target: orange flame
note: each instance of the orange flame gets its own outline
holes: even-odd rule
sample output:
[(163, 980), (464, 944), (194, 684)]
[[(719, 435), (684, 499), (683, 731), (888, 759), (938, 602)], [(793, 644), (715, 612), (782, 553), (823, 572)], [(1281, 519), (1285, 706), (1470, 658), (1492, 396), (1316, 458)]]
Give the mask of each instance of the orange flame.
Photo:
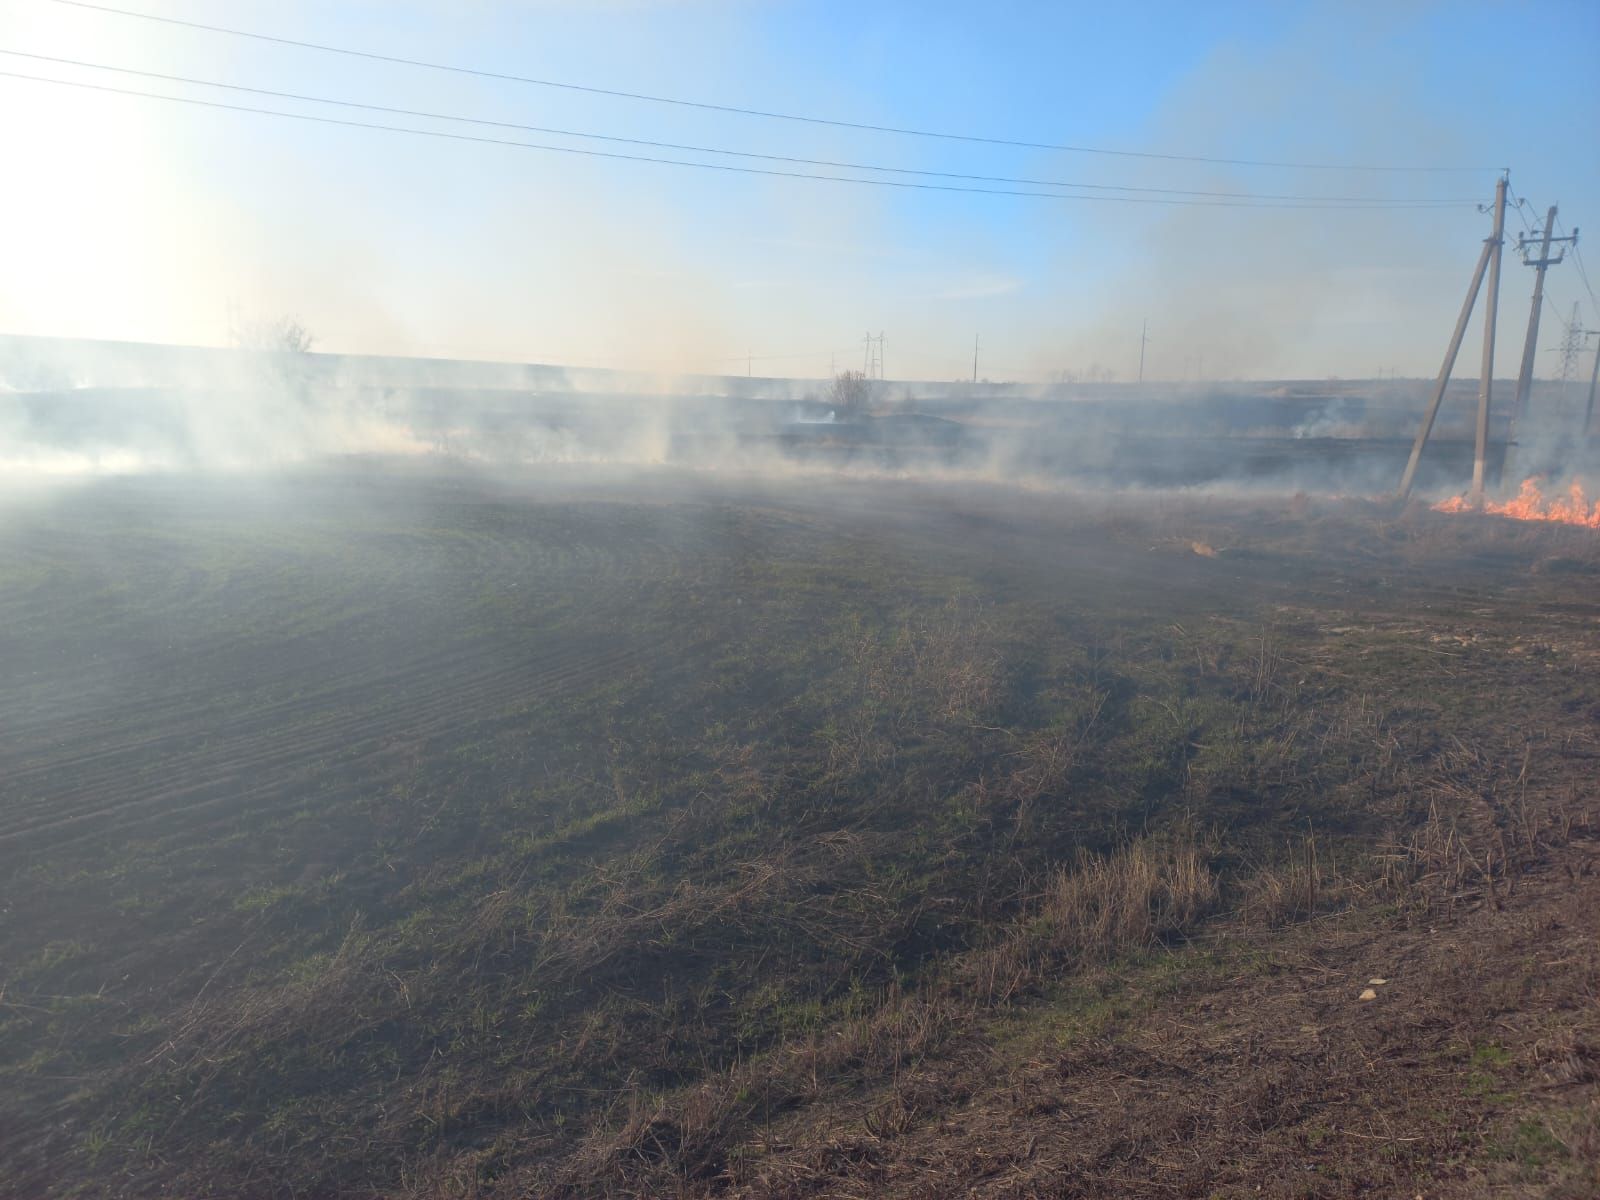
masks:
[[(1541, 476), (1535, 476), (1524, 480), (1516, 497), (1503, 503), (1487, 502), (1482, 506), (1482, 512), (1522, 520), (1554, 522), (1600, 529), (1600, 498), (1591, 503), (1587, 498), (1581, 481), (1575, 480), (1568, 489), (1566, 497), (1546, 500), (1540, 488)], [(1475, 511), (1475, 506), (1464, 496), (1456, 496), (1433, 506), (1436, 511), (1455, 513)]]

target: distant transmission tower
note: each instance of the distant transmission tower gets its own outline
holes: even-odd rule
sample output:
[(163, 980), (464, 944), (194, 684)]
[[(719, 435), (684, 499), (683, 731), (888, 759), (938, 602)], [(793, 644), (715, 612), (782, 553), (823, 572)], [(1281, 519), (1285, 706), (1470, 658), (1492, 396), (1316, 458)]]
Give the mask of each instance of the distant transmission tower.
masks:
[(863, 339), (864, 344), (863, 375), (869, 379), (883, 379), (883, 349), (885, 336), (882, 331), (874, 337), (868, 330)]
[(1577, 378), (1578, 364), (1584, 345), (1586, 331), (1581, 327), (1579, 317), (1580, 307), (1578, 302), (1573, 302), (1571, 318), (1565, 324), (1565, 334), (1559, 347), (1560, 359), (1560, 381), (1563, 385), (1571, 383)]

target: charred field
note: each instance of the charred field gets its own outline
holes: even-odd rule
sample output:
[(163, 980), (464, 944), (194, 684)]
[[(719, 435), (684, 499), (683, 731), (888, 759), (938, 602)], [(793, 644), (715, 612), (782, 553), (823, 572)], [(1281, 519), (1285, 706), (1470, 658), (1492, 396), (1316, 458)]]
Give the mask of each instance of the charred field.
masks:
[(136, 477), (5, 499), (0, 527), (0, 1193), (9, 1196), (1272, 1196), (1591, 1196), (1600, 1184), (1600, 537), (1588, 530), (1360, 501), (1025, 489), (924, 480), (543, 467), (528, 476), (350, 461), (273, 479)]

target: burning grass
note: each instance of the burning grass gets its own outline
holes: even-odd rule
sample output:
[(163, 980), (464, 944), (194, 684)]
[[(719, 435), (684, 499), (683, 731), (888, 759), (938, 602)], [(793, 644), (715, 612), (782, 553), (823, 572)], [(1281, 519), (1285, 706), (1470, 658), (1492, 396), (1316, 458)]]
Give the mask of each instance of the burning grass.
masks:
[(1568, 484), (1564, 495), (1547, 498), (1542, 490), (1547, 481), (1537, 476), (1523, 480), (1516, 497), (1504, 502), (1487, 501), (1477, 505), (1464, 496), (1453, 497), (1434, 506), (1437, 511), (1455, 513), (1480, 511), (1492, 515), (1527, 521), (1542, 521), (1600, 529), (1600, 499), (1589, 501), (1582, 479), (1575, 479)]

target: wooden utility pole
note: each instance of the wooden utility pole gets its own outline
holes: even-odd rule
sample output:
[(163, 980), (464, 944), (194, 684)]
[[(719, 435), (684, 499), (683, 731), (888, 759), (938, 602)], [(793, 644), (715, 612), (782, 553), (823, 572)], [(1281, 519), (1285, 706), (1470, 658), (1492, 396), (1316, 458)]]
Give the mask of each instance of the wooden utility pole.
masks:
[[(1594, 431), (1593, 420), (1594, 416), (1597, 382), (1600, 382), (1600, 342), (1597, 342), (1588, 393), (1583, 428), (1583, 439), (1586, 446), (1592, 443)], [(1600, 338), (1600, 330), (1582, 330), (1585, 337), (1592, 336)]]
[(1512, 412), (1513, 427), (1525, 408), (1531, 391), (1542, 305), (1545, 275), (1549, 266), (1558, 264), (1564, 260), (1565, 246), (1552, 258), (1550, 252), (1552, 243), (1576, 243), (1578, 231), (1564, 237), (1552, 237), (1553, 227), (1558, 209), (1553, 205), (1548, 209), (1540, 246), (1539, 258), (1528, 258), (1528, 248), (1533, 244), (1531, 239), (1519, 238), (1518, 249), (1523, 255), (1524, 264), (1535, 268), (1535, 281), (1527, 330)]
[[(1423, 448), (1431, 432), (1487, 268), (1497, 249), (1498, 235), (1503, 232), (1503, 216), (1506, 181), (1503, 177), (1497, 185), (1495, 231), (1485, 240), (1443, 361), (1435, 382), (1429, 403), (1414, 443), (1398, 489), (1398, 497), (1405, 500), (1410, 494)], [(1480, 426), (1487, 429), (1485, 402), (1480, 398)]]
[(1142, 320), (1138, 374), (1138, 381), (1142, 383), (1144, 368), (1146, 343), (1147, 339), (1147, 318)]
[(1477, 415), (1475, 431), (1475, 448), (1472, 484), (1469, 499), (1474, 505), (1481, 505), (1483, 497), (1489, 418), (1492, 391), (1498, 296), (1508, 181), (1503, 175), (1497, 182), (1492, 234), (1485, 249), (1492, 248), (1489, 266)]
[(1544, 227), (1539, 258), (1528, 259), (1527, 248), (1531, 243), (1524, 237), (1518, 238), (1518, 250), (1522, 253), (1524, 264), (1535, 267), (1535, 280), (1529, 319), (1513, 404), (1512, 421), (1520, 415), (1531, 388), (1542, 305), (1545, 275), (1550, 262), (1549, 253), (1557, 207), (1553, 205), (1548, 209)]
[(1524, 264), (1535, 268), (1535, 281), (1523, 354), (1510, 419), (1502, 475), (1510, 464), (1516, 445), (1516, 429), (1530, 399), (1542, 307), (1545, 274), (1548, 267), (1564, 260), (1565, 246), (1551, 258), (1550, 250), (1552, 243), (1577, 243), (1578, 231), (1575, 227), (1571, 235), (1553, 237), (1553, 229), (1558, 209), (1554, 204), (1547, 211), (1538, 258), (1529, 258), (1529, 249), (1536, 240), (1519, 236), (1517, 248), (1522, 255)]

